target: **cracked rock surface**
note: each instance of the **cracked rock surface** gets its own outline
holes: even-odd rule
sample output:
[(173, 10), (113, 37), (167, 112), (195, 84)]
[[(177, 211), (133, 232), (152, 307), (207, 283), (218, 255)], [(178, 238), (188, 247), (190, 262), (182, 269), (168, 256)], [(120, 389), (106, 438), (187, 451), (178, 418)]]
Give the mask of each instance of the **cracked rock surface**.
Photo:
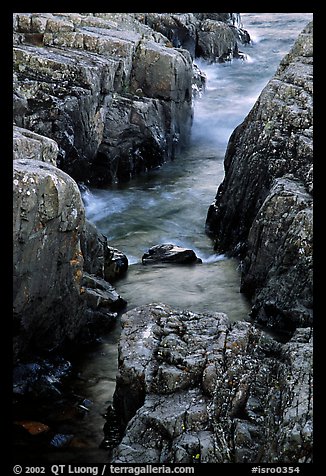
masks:
[[(228, 59), (239, 56), (237, 44), (241, 43), (240, 24), (236, 14), (223, 14), (215, 18), (198, 17), (192, 14), (168, 14), (114, 13), (14, 13), (13, 18), (14, 111), (13, 118), (16, 125), (55, 140), (59, 145), (58, 166), (78, 181), (100, 185), (105, 185), (119, 181), (128, 181), (132, 176), (146, 171), (174, 158), (189, 141), (193, 110), (192, 91), (198, 87), (198, 76), (193, 65), (195, 55), (214, 61)], [(161, 33), (158, 23), (164, 25)]]
[(268, 462), (280, 463), (311, 462), (312, 430), (312, 329), (298, 329), (290, 341), (282, 344), (265, 335), (248, 322), (241, 321), (231, 324), (224, 313), (198, 314), (184, 310), (174, 309), (162, 303), (155, 303), (131, 310), (122, 316), (122, 333), (119, 348), (119, 371), (115, 396), (115, 406), (125, 430), (123, 439), (113, 452), (111, 462), (118, 463)]
[(225, 157), (225, 178), (219, 187), (215, 200), (209, 208), (206, 223), (207, 232), (215, 239), (217, 250), (239, 256), (242, 260), (242, 289), (253, 301), (253, 317), (268, 326), (292, 331), (297, 327), (312, 326), (313, 250), (312, 244), (313, 232), (312, 210), (313, 206), (313, 107), (313, 23), (311, 22), (302, 31), (290, 52), (283, 58), (275, 75), (265, 87), (249, 114), (231, 135)]

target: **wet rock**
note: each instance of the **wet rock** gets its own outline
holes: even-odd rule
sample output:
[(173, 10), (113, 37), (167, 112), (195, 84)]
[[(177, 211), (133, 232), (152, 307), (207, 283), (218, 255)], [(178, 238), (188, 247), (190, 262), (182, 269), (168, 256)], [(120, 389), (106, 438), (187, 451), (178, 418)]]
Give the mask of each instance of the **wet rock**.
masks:
[[(14, 160), (14, 257), (14, 360), (30, 358), (31, 354), (42, 355), (63, 349), (67, 345), (89, 342), (96, 339), (113, 327), (117, 316), (116, 311), (120, 311), (126, 303), (116, 292), (112, 286), (102, 278), (118, 279), (128, 267), (128, 260), (120, 251), (108, 246), (106, 237), (99, 233), (96, 227), (85, 221), (85, 212), (77, 184), (66, 174), (51, 164), (58, 150), (57, 146), (52, 140), (29, 131), (15, 128), (16, 154), (27, 158)], [(40, 389), (49, 387), (47, 392), (57, 393), (56, 388), (52, 388), (47, 376), (39, 377)], [(40, 156), (44, 161), (32, 159)]]
[(310, 326), (312, 317), (312, 279), (311, 275), (312, 261), (312, 162), (313, 158), (312, 131), (312, 90), (313, 68), (312, 37), (313, 30), (311, 22), (299, 36), (291, 51), (284, 57), (274, 77), (266, 86), (249, 114), (231, 135), (225, 158), (225, 178), (218, 190), (215, 201), (209, 209), (206, 224), (207, 231), (216, 241), (216, 248), (223, 252), (238, 255), (243, 259), (242, 280), (242, 289), (250, 295), (253, 301), (253, 316), (271, 326), (292, 329), (297, 326)]
[(81, 249), (84, 260), (84, 265), (83, 267), (86, 272), (104, 279), (109, 282), (112, 282), (124, 275), (128, 268), (128, 259), (125, 254), (115, 248), (109, 246), (108, 241), (106, 236), (99, 232), (95, 225), (86, 220), (85, 225), (81, 233)]
[(41, 371), (41, 366), (36, 363), (26, 363), (28, 364), (19, 365), (13, 369), (13, 392), (16, 394), (24, 394), (29, 391), (30, 387), (38, 380), (39, 375)]
[[(177, 100), (179, 94), (177, 89), (175, 99), (170, 100), (169, 97), (178, 85), (172, 84), (168, 77), (171, 73), (177, 77), (184, 77), (184, 72), (170, 58), (160, 66), (165, 73), (161, 80), (162, 87), (160, 92), (154, 85), (158, 85), (159, 78), (154, 79), (153, 73), (148, 73), (153, 69), (152, 62), (159, 63), (158, 59), (162, 56), (157, 53), (153, 57), (147, 54), (147, 48), (143, 47), (139, 54), (145, 56), (139, 59), (140, 64), (145, 63), (142, 69), (139, 65), (134, 73), (132, 88), (135, 94), (116, 95), (112, 100), (106, 116), (103, 139), (98, 149), (96, 160), (96, 167), (101, 167), (101, 180), (127, 181), (133, 176), (157, 166), (174, 157), (177, 151), (187, 143), (192, 120), (191, 97), (192, 83), (188, 81), (187, 91), (188, 97)], [(141, 97), (147, 94), (154, 97)]]
[(71, 373), (71, 363), (60, 356), (52, 359), (42, 359), (38, 358), (35, 362), (30, 362), (20, 363), (13, 368), (13, 395), (18, 398), (28, 395), (34, 399), (57, 398), (61, 395), (61, 381)]
[(85, 272), (83, 273), (82, 284), (83, 288), (82, 291), (85, 295), (85, 297), (88, 307), (95, 310), (100, 309), (105, 309), (109, 311), (115, 311), (120, 310), (126, 305), (126, 301), (118, 294), (113, 286), (109, 283), (103, 279), (89, 274)]
[(105, 414), (104, 413), (104, 417), (106, 421), (103, 428), (104, 437), (99, 447), (101, 448), (110, 450), (119, 444), (121, 440), (120, 426), (115, 410), (110, 404)]
[(104, 274), (104, 279), (108, 281), (113, 282), (118, 279), (122, 277), (127, 271), (129, 265), (127, 256), (119, 250), (110, 246), (107, 246), (105, 255)]
[(197, 258), (197, 257), (194, 251), (189, 249), (184, 248), (171, 244), (163, 244), (159, 245), (156, 245), (150, 248), (142, 257), (142, 263), (146, 265), (147, 264), (152, 264), (161, 262), (164, 263), (187, 264), (192, 263), (202, 263), (201, 259)]
[(28, 434), (34, 435), (32, 436), (47, 432), (50, 430), (49, 426), (37, 421), (21, 420), (23, 421), (18, 421), (14, 423), (14, 424), (22, 427), (30, 433)]
[(72, 440), (74, 436), (75, 435), (69, 434), (55, 434), (49, 443), (50, 446), (56, 448), (56, 449), (63, 448), (69, 445)]
[(72, 340), (78, 331), (85, 323), (83, 314), (85, 307), (80, 291), (80, 285), (82, 274), (83, 260), (80, 248), (79, 236), (84, 224), (84, 209), (77, 185), (68, 175), (50, 164), (31, 159), (20, 159), (13, 162), (14, 171), (13, 218), (14, 233), (13, 248), (14, 276), (13, 286), (14, 294), (14, 353), (16, 357), (29, 347), (40, 351), (44, 350), (48, 351), (61, 345), (68, 340)]
[(113, 450), (111, 461), (115, 463), (155, 463), (234, 462), (241, 463), (258, 461), (272, 463), (311, 462), (312, 436), (312, 397), (311, 393), (312, 375), (311, 367), (312, 351), (312, 337), (309, 329), (300, 329), (287, 344), (281, 344), (266, 336), (246, 321), (230, 324), (225, 314), (198, 314), (184, 310), (177, 310), (160, 303), (140, 307), (132, 310), (122, 316), (122, 333), (119, 346), (119, 371), (114, 399), (115, 408), (122, 424), (124, 435), (119, 445)]
[(207, 19), (201, 22), (201, 26), (198, 35), (197, 51), (197, 56), (216, 61), (223, 62), (227, 60), (231, 60), (234, 56), (234, 53), (237, 52), (237, 45), (235, 37), (231, 28), (223, 22)]

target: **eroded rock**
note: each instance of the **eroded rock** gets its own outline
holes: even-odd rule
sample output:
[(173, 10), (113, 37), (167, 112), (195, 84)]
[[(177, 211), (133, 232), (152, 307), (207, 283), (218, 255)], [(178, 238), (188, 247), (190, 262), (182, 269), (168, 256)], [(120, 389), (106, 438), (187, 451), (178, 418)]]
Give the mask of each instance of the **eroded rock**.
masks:
[(85, 295), (86, 300), (89, 307), (94, 310), (101, 309), (106, 309), (110, 311), (118, 311), (122, 309), (126, 305), (126, 301), (118, 294), (113, 286), (109, 283), (103, 279), (89, 274), (84, 271), (82, 281), (83, 290), (82, 291)]
[(59, 150), (58, 146), (56, 142), (48, 138), (35, 133), (27, 129), (24, 129), (14, 126), (13, 131), (13, 160), (32, 158), (30, 159), (38, 160), (49, 163), (56, 166), (56, 163)]
[(15, 204), (13, 211), (14, 239), (13, 260), (14, 268), (13, 272), (15, 343), (15, 353), (19, 353), (28, 347), (51, 350), (67, 339), (72, 340), (85, 321), (83, 317), (84, 303), (80, 293), (80, 287), (83, 270), (83, 259), (80, 247), (79, 236), (85, 220), (84, 209), (77, 184), (66, 174), (52, 165), (33, 159), (22, 159), (13, 161), (14, 173), (13, 181), (14, 187), (13, 199)]
[(188, 52), (166, 47), (167, 39), (147, 26), (141, 24), (133, 15), (119, 14), (93, 16), (89, 14), (40, 14), (16, 14), (14, 18), (15, 39), (14, 54), (14, 87), (15, 97), (14, 120), (17, 125), (54, 139), (59, 145), (58, 165), (77, 180), (99, 185), (124, 180), (173, 158), (189, 137), (192, 117), (192, 62)]
[(16, 125), (55, 140), (59, 144), (58, 166), (78, 181), (98, 185), (105, 185), (119, 181), (127, 181), (133, 176), (173, 159), (189, 141), (192, 119), (192, 85), (198, 85), (198, 73), (193, 69), (192, 58), (200, 55), (213, 61), (239, 56), (237, 45), (239, 22), (234, 14), (222, 14), (197, 16), (193, 14), (94, 13), (16, 13), (14, 17), (14, 121)]
[(311, 22), (299, 36), (292, 49), (283, 59), (275, 75), (266, 86), (249, 114), (231, 135), (225, 158), (225, 178), (218, 190), (215, 201), (209, 209), (206, 224), (207, 231), (216, 241), (216, 248), (244, 259), (242, 273), (242, 288), (252, 297), (254, 306), (253, 315), (268, 325), (292, 329), (297, 326), (310, 326), (312, 321), (312, 208), (313, 130), (312, 119), (313, 53), (312, 46), (313, 28)]
[(120, 415), (125, 432), (121, 442), (114, 450), (111, 461), (115, 463), (202, 463), (253, 462), (284, 463), (311, 462), (312, 434), (312, 335), (308, 329), (299, 329), (290, 341), (283, 345), (266, 336), (246, 321), (230, 324), (225, 313), (201, 314), (173, 309), (166, 305), (159, 303), (140, 307), (130, 311), (122, 316), (122, 333), (119, 346), (119, 371), (115, 396), (115, 407)]
[(155, 30), (160, 32), (169, 39), (174, 47), (187, 49), (193, 58), (200, 57), (212, 62), (219, 61), (225, 61), (239, 56), (237, 41), (244, 44), (250, 42), (250, 36), (242, 27), (239, 14), (229, 13), (147, 13), (138, 18)]
[[(51, 352), (68, 344), (91, 342), (110, 329), (116, 320), (117, 314), (126, 304), (125, 300), (119, 295), (108, 281), (121, 277), (128, 267), (128, 261), (125, 255), (118, 250), (108, 245), (106, 237), (99, 232), (96, 227), (85, 220), (85, 212), (78, 186), (73, 179), (50, 163), (56, 155), (58, 148), (54, 141), (29, 131), (19, 129), (15, 131), (14, 141), (16, 149), (16, 156), (27, 158), (14, 160), (13, 197), (14, 253), (13, 257), (14, 273), (14, 353), (15, 359), (23, 357), (25, 353), (34, 353)], [(47, 162), (36, 160), (32, 157), (41, 157)]]

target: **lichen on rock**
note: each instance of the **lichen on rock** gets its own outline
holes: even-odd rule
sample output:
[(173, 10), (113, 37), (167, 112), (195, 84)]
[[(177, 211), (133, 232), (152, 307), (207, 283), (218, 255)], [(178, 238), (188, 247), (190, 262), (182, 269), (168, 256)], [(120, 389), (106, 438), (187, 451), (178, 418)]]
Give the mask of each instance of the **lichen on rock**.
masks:
[(243, 260), (242, 273), (242, 288), (253, 300), (253, 316), (265, 324), (281, 329), (293, 330), (297, 326), (310, 326), (312, 321), (312, 237), (313, 141), (312, 102), (313, 78), (312, 23), (309, 23), (299, 36), (289, 54), (284, 57), (275, 75), (266, 86), (246, 118), (231, 134), (225, 158), (225, 179), (219, 187), (214, 203), (209, 207), (206, 223), (207, 232), (216, 240), (216, 249), (238, 256)]
[(198, 314), (190, 311), (175, 309), (161, 303), (153, 303), (127, 312), (122, 318), (122, 331), (119, 347), (119, 371), (115, 396), (115, 407), (125, 431), (121, 443), (113, 450), (111, 463), (243, 463), (256, 461), (281, 464), (286, 463), (311, 462), (312, 432), (312, 397), (311, 393), (312, 371), (312, 336), (308, 329), (300, 329), (287, 344), (281, 344), (261, 332), (248, 322), (238, 322), (231, 324), (224, 313)]

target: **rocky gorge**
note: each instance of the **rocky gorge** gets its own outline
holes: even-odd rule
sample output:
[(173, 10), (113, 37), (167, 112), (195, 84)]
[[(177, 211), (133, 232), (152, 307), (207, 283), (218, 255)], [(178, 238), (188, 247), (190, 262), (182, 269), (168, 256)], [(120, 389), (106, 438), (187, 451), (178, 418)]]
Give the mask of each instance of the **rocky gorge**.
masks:
[[(15, 346), (17, 357), (31, 339), (46, 350), (49, 346), (47, 332), (53, 349), (67, 338), (71, 341), (85, 324), (85, 308), (106, 308), (104, 312), (121, 309), (123, 298), (104, 295), (108, 290), (100, 279), (113, 280), (127, 269), (127, 258), (108, 247), (107, 240), (86, 221), (80, 193), (74, 180), (101, 184), (128, 179), (130, 175), (144, 171), (174, 157), (178, 148), (188, 140), (192, 116), (192, 88), (202, 85), (203, 79), (193, 67), (191, 54), (187, 49), (174, 48), (169, 39), (147, 25), (147, 17), (137, 14), (40, 14), (14, 14), (14, 244), (14, 313), (18, 338)], [(191, 32), (194, 40), (196, 31), (203, 31), (215, 47), (205, 53), (213, 61), (226, 54), (239, 54), (235, 32), (236, 17), (231, 14), (221, 19), (198, 18), (192, 14), (161, 17)], [(204, 25), (210, 21), (212, 25), (206, 32)], [(71, 316), (64, 320), (59, 316)], [(55, 325), (57, 318), (62, 324)]]
[[(14, 391), (20, 406), (25, 397), (54, 399), (60, 392), (56, 383), (70, 370), (56, 356), (93, 340), (110, 329), (126, 304), (111, 285), (128, 270), (128, 258), (87, 220), (79, 188), (84, 183), (103, 186), (125, 181), (174, 157), (188, 141), (192, 118), (192, 96), (203, 83), (203, 78), (192, 62), (198, 55), (210, 61), (223, 61), (242, 56), (237, 45), (251, 41), (237, 14), (16, 14), (14, 18), (14, 353), (17, 364)], [(242, 289), (253, 298), (253, 316), (277, 329), (291, 330), (291, 338), (282, 345), (245, 320), (232, 325), (223, 313), (202, 314), (172, 308), (160, 302), (133, 309), (122, 316), (122, 332), (119, 347), (119, 368), (114, 404), (123, 439), (107, 457), (114, 463), (175, 462), (312, 462), (312, 370), (311, 271), (312, 267), (311, 234), (311, 160), (310, 68), (312, 28), (307, 27), (269, 85), (278, 91), (262, 93), (258, 120), (251, 111), (237, 140), (235, 131), (226, 156), (226, 178), (222, 188), (236, 200), (235, 190), (246, 190), (248, 204), (242, 197), (233, 207), (241, 215), (240, 202), (258, 221), (242, 220), (225, 217), (225, 227), (231, 222), (230, 233), (238, 233), (236, 240), (222, 243), (219, 213), (221, 192), (208, 214), (207, 228), (223, 251), (239, 252), (243, 268)], [(264, 159), (259, 197), (247, 188), (253, 142)], [(279, 162), (267, 159), (272, 137), (281, 142), (272, 146), (291, 155), (292, 163), (280, 154)], [(230, 170), (239, 171), (243, 184), (230, 177)], [(275, 93), (280, 110), (268, 102)], [(49, 357), (61, 372), (46, 364)], [(265, 128), (261, 135), (252, 125)], [(151, 259), (151, 249), (144, 260)], [(71, 444), (67, 437), (62, 445)]]

